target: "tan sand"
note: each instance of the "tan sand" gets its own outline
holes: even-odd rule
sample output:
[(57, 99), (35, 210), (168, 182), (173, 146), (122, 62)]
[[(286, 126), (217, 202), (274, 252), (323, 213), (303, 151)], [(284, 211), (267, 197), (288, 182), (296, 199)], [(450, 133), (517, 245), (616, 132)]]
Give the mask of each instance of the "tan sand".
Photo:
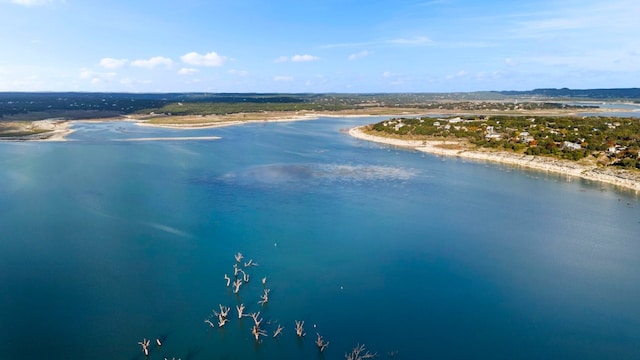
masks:
[[(15, 141), (66, 141), (66, 136), (75, 130), (70, 129), (71, 123), (65, 120), (41, 120), (39, 121), (35, 121), (21, 126), (23, 131), (35, 131), (35, 134), (15, 137), (8, 137), (2, 138), (2, 140)], [(37, 132), (39, 131), (45, 131), (43, 132)]]

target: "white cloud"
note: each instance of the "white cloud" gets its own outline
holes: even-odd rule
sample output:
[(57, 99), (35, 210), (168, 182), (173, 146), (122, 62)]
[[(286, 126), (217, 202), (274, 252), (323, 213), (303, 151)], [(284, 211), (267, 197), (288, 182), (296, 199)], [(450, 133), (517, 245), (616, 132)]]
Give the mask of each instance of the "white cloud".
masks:
[(348, 60), (354, 60), (365, 57), (369, 55), (369, 52), (365, 50), (364, 50), (357, 53), (352, 54), (348, 56)]
[(284, 82), (293, 81), (294, 79), (293, 77), (289, 76), (274, 76), (273, 79), (274, 81), (279, 82)]
[(222, 66), (228, 60), (226, 57), (218, 55), (216, 52), (210, 52), (203, 55), (196, 52), (191, 52), (182, 56), (181, 59), (184, 63), (195, 66), (217, 67)]
[(100, 60), (99, 65), (107, 69), (115, 69), (120, 68), (127, 64), (128, 60), (126, 59), (105, 58), (104, 58)]
[(244, 70), (240, 70), (232, 69), (227, 73), (234, 75), (240, 76), (241, 77), (245, 77), (249, 75), (249, 72)]
[(291, 57), (291, 61), (294, 62), (307, 62), (319, 60), (319, 57), (314, 56), (306, 54), (304, 55), (295, 55)]
[(199, 71), (198, 69), (190, 68), (182, 68), (178, 71), (178, 75), (192, 75), (198, 73)]
[(291, 56), (290, 58), (286, 56), (281, 56), (277, 58), (274, 62), (279, 63), (290, 61), (293, 62), (305, 62), (316, 61), (320, 59), (319, 57), (307, 54), (301, 55), (296, 54), (296, 55)]
[(160, 56), (156, 56), (149, 59), (144, 59), (136, 60), (131, 62), (131, 66), (152, 69), (159, 67), (163, 67), (168, 68), (173, 65), (173, 61), (168, 58)]

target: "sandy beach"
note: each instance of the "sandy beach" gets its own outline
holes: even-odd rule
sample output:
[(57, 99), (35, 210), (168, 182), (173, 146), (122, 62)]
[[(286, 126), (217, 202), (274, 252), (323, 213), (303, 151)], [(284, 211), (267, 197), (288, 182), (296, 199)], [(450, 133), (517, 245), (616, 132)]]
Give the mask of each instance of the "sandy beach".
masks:
[(620, 169), (613, 169), (592, 165), (585, 165), (570, 161), (538, 156), (525, 155), (507, 152), (482, 151), (465, 149), (460, 142), (450, 141), (404, 140), (375, 136), (367, 134), (363, 131), (363, 127), (356, 127), (349, 130), (349, 135), (359, 139), (400, 147), (409, 148), (428, 153), (441, 156), (452, 156), (479, 161), (489, 161), (532, 169), (552, 172), (569, 176), (578, 177), (588, 180), (601, 182), (633, 190), (640, 191), (640, 174)]
[(18, 125), (15, 129), (15, 131), (32, 132), (32, 134), (16, 136), (0, 136), (0, 141), (67, 141), (66, 136), (74, 131), (71, 127), (72, 123), (66, 120), (42, 120)]

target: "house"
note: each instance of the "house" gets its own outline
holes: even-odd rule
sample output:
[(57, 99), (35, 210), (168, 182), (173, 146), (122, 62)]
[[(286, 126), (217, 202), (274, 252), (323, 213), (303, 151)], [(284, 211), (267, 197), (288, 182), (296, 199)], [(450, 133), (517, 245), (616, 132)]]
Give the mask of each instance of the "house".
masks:
[(578, 150), (582, 149), (582, 147), (581, 145), (577, 143), (573, 143), (568, 141), (564, 141), (562, 149), (574, 150)]
[(501, 135), (500, 134), (495, 132), (495, 130), (493, 126), (487, 126), (485, 132), (485, 138), (488, 139), (492, 139), (499, 140), (501, 139)]
[(519, 134), (519, 141), (523, 143), (527, 143), (528, 144), (535, 140), (534, 137), (529, 134), (529, 132), (525, 131), (524, 131)]
[(609, 147), (607, 151), (608, 155), (615, 155), (627, 149), (624, 147), (620, 145), (615, 145), (610, 147)]

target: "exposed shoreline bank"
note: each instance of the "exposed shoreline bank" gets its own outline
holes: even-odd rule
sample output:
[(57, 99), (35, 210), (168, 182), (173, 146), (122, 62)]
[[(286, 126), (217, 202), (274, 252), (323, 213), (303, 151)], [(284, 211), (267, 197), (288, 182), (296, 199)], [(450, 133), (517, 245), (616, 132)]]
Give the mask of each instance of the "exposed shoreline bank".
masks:
[(483, 151), (465, 149), (460, 142), (453, 141), (425, 140), (404, 140), (371, 135), (364, 132), (365, 126), (351, 128), (348, 132), (350, 136), (363, 140), (412, 149), (440, 156), (451, 156), (479, 161), (487, 161), (523, 167), (530, 169), (552, 172), (564, 175), (579, 177), (587, 180), (601, 182), (640, 192), (640, 176), (630, 171), (618, 169), (610, 169), (593, 165), (585, 165), (570, 161), (538, 156), (526, 155), (507, 152)]
[(16, 131), (33, 132), (32, 134), (13, 136), (0, 136), (0, 141), (37, 141), (60, 142), (67, 141), (66, 136), (74, 132), (76, 130), (71, 129), (72, 122), (68, 120), (38, 120), (40, 121), (35, 121), (27, 125), (24, 125)]

